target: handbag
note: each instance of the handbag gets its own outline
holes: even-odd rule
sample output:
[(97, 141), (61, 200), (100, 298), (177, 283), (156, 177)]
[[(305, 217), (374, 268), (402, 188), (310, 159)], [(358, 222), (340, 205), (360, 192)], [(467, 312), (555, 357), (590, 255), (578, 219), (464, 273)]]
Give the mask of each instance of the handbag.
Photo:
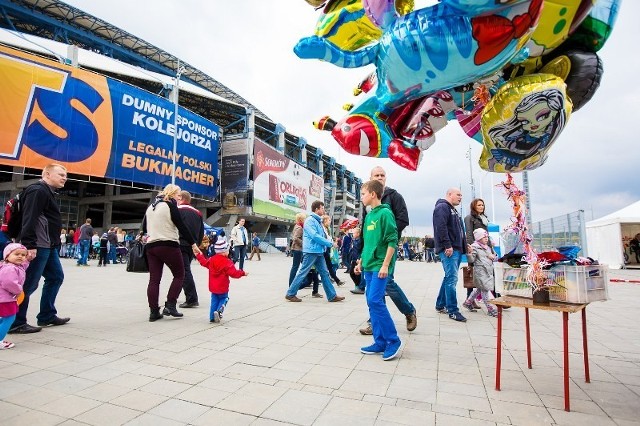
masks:
[(469, 265), (462, 268), (463, 280), (463, 287), (466, 288), (474, 288), (475, 286), (473, 280), (473, 265)]
[(135, 241), (132, 246), (128, 257), (126, 270), (128, 272), (143, 273), (148, 273), (149, 271), (146, 255), (145, 244), (140, 241)]

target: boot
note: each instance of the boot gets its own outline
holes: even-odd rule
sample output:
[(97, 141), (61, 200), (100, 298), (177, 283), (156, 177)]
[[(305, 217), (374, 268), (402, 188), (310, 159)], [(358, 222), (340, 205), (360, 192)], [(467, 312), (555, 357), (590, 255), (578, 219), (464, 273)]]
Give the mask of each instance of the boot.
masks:
[(160, 312), (160, 308), (158, 307), (156, 308), (150, 308), (150, 312), (149, 321), (152, 322), (156, 321), (156, 320), (164, 318), (163, 317), (163, 316)]
[(172, 302), (167, 301), (163, 310), (163, 315), (168, 316), (179, 317), (183, 317), (183, 314), (177, 311), (176, 306), (176, 301)]

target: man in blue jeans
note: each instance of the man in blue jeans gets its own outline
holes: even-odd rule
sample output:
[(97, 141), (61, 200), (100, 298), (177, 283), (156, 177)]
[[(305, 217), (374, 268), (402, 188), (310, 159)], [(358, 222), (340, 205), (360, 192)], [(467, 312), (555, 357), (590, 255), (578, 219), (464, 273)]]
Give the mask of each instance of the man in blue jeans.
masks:
[[(57, 164), (48, 164), (42, 172), (42, 180), (26, 188), (22, 197), (22, 206), (23, 212), (21, 232), (18, 239), (28, 250), (28, 257), (31, 261), (27, 269), (23, 290), (25, 294), (24, 300), (20, 306), (15, 319), (8, 333), (13, 334), (23, 334), (39, 332), (43, 326), (57, 326), (66, 324), (70, 319), (58, 317), (55, 302), (59, 290), (64, 279), (64, 275), (58, 254), (60, 246), (61, 216), (56, 196), (55, 190), (63, 188), (67, 179), (67, 172), (64, 166)], [(37, 289), (41, 277), (45, 277), (40, 303), (40, 311), (37, 317), (38, 327), (29, 325), (26, 320), (30, 297)]]
[(452, 320), (466, 322), (466, 318), (460, 313), (457, 303), (456, 286), (458, 279), (458, 270), (460, 266), (462, 254), (466, 253), (467, 249), (463, 221), (455, 207), (459, 205), (462, 199), (461, 191), (457, 188), (450, 188), (447, 192), (445, 198), (437, 200), (433, 214), (433, 221), (435, 245), (435, 252), (439, 255), (445, 273), (436, 302), (436, 311), (440, 313), (447, 313)]
[(301, 285), (306, 279), (309, 271), (314, 266), (320, 274), (323, 286), (328, 302), (339, 302), (345, 299), (343, 296), (338, 296), (331, 282), (324, 255), (325, 249), (333, 245), (333, 241), (325, 237), (325, 233), (322, 224), (322, 217), (325, 213), (324, 203), (317, 200), (311, 204), (312, 213), (305, 220), (303, 228), (302, 260), (294, 279), (289, 288), (286, 294), (286, 300), (293, 302), (301, 302), (302, 300), (297, 297), (297, 292)]
[[(386, 172), (382, 167), (376, 166), (371, 171), (370, 179), (380, 181), (384, 188), (381, 203), (389, 205), (395, 218), (398, 232), (398, 237), (402, 236), (402, 231), (409, 225), (409, 218), (406, 204), (403, 197), (394, 189), (386, 186)], [(417, 326), (417, 320), (416, 309), (399, 286), (394, 280), (393, 272), (387, 275), (386, 293), (391, 299), (398, 309), (406, 318), (406, 326), (408, 331), (413, 331)], [(359, 330), (362, 335), (372, 335), (372, 328), (370, 324), (366, 327)], [(366, 284), (364, 277), (361, 278), (360, 289), (365, 288)], [(362, 224), (366, 215), (366, 209), (363, 209)], [(363, 247), (365, 243), (363, 238)]]
[(94, 231), (93, 227), (91, 225), (91, 219), (87, 217), (85, 224), (82, 225), (79, 230), (80, 234), (78, 243), (80, 250), (80, 258), (77, 262), (77, 266), (88, 266), (88, 260), (89, 252), (91, 248), (91, 242)]

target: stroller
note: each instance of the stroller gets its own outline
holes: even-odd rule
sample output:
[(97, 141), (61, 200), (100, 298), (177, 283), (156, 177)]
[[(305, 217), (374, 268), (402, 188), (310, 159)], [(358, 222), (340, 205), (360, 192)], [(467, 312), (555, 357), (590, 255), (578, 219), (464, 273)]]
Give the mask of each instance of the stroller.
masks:
[(116, 248), (116, 263), (127, 263), (128, 259), (128, 254), (129, 250), (127, 248), (124, 244), (125, 243), (118, 243), (118, 245)]

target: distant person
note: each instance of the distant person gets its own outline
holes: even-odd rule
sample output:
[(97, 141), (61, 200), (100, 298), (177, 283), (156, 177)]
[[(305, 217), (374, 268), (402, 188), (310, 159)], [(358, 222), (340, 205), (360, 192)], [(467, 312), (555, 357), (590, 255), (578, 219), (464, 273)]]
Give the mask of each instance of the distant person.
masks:
[[(149, 321), (153, 322), (163, 318), (163, 315), (182, 318), (183, 314), (177, 311), (177, 300), (180, 294), (184, 277), (184, 266), (180, 249), (180, 233), (185, 236), (192, 249), (197, 249), (195, 239), (183, 223), (177, 204), (181, 190), (179, 186), (169, 183), (154, 199), (146, 211), (142, 226), (142, 234), (148, 234), (145, 250), (149, 269), (149, 281), (147, 289), (147, 295), (150, 312)], [(159, 290), (165, 264), (169, 268), (173, 276), (162, 313), (159, 306)]]
[(254, 232), (252, 236), (252, 242), (251, 255), (249, 256), (249, 260), (253, 260), (252, 259), (255, 253), (256, 254), (259, 262), (261, 259), (260, 252), (260, 248), (259, 246), (261, 241), (256, 232)]
[(342, 263), (346, 267), (345, 273), (351, 272), (350, 256), (352, 237), (348, 231), (347, 231), (342, 239), (342, 243), (340, 248)]
[(365, 294), (365, 288), (366, 280), (362, 280), (361, 274), (355, 274), (355, 267), (361, 257), (362, 247), (361, 231), (360, 228), (353, 228), (353, 236), (351, 242), (352, 248), (348, 258), (349, 258), (350, 265), (348, 269), (350, 270), (350, 276), (354, 282), (355, 288), (349, 291), (353, 294)]
[(303, 228), (303, 252), (301, 265), (298, 269), (295, 277), (286, 294), (286, 300), (293, 302), (301, 302), (302, 300), (296, 296), (297, 292), (310, 270), (314, 266), (320, 274), (323, 286), (328, 302), (339, 302), (345, 299), (343, 296), (338, 296), (331, 282), (324, 255), (325, 249), (333, 245), (333, 241), (325, 237), (325, 232), (322, 225), (322, 217), (325, 213), (324, 203), (316, 199), (311, 205), (312, 213), (306, 218)]
[(344, 282), (339, 279), (336, 273), (337, 269), (333, 268), (333, 263), (331, 259), (331, 250), (337, 248), (337, 245), (332, 236), (330, 230), (331, 218), (326, 214), (322, 216), (322, 225), (325, 235), (325, 237), (333, 242), (332, 246), (325, 249), (324, 256), (327, 269), (332, 280), (339, 286), (344, 285)]
[(292, 264), (289, 277), (289, 287), (290, 287), (295, 277), (302, 260), (303, 252), (302, 253), (303, 237), (303, 230), (304, 222), (307, 217), (306, 213), (300, 212), (295, 215), (295, 224), (290, 237), (290, 241), (292, 260)]
[(631, 252), (635, 253), (636, 263), (640, 263), (640, 233), (639, 233), (634, 236), (634, 237), (629, 243), (629, 245)]
[(92, 240), (95, 231), (91, 225), (91, 219), (87, 218), (84, 224), (80, 228), (80, 234), (78, 242), (80, 249), (80, 258), (77, 262), (77, 266), (89, 266), (87, 262), (91, 248)]
[(209, 317), (211, 323), (219, 323), (223, 316), (224, 311), (229, 300), (229, 290), (230, 278), (240, 278), (249, 274), (242, 270), (236, 269), (234, 264), (229, 258), (229, 247), (225, 237), (219, 237), (216, 242), (214, 249), (215, 253), (212, 257), (206, 258), (199, 249), (193, 249), (197, 259), (202, 266), (207, 268), (209, 272), (209, 289), (211, 293), (210, 313)]
[(118, 239), (117, 232), (117, 228), (111, 227), (107, 233), (108, 243), (108, 258), (107, 263), (111, 262), (112, 264), (116, 264), (117, 251)]
[(425, 241), (426, 261), (428, 262), (432, 262), (436, 263), (437, 261), (435, 255), (435, 242), (434, 238), (428, 235), (425, 237)]
[(108, 237), (108, 233), (103, 233), (99, 241), (100, 246), (99, 251), (99, 258), (98, 267), (104, 266), (106, 267), (108, 263), (108, 248), (109, 242)]
[[(58, 317), (55, 302), (60, 288), (64, 280), (64, 274), (59, 257), (60, 231), (62, 227), (62, 221), (57, 198), (56, 190), (63, 188), (67, 180), (67, 170), (63, 165), (53, 163), (46, 166), (42, 172), (42, 180), (29, 186), (24, 190), (21, 204), (23, 213), (21, 232), (18, 238), (23, 245), (28, 249), (30, 262), (26, 272), (25, 281), (23, 289), (25, 296), (23, 301), (20, 305), (14, 321), (8, 333), (13, 334), (23, 334), (39, 332), (42, 326), (58, 326), (66, 324), (71, 318), (65, 317)], [(38, 327), (32, 326), (27, 323), (27, 312), (29, 305), (30, 297), (36, 290), (42, 277), (44, 281), (40, 302), (40, 311), (37, 316)]]
[(27, 248), (21, 244), (15, 243), (8, 243), (3, 250), (3, 259), (0, 263), (0, 350), (13, 348), (15, 344), (4, 339), (8, 331), (15, 319), (18, 308), (17, 300), (19, 296), (23, 291), (23, 287), (26, 275), (26, 269), (29, 265)]
[[(185, 295), (185, 302), (179, 305), (180, 308), (193, 308), (199, 306), (199, 300), (196, 287), (191, 268), (191, 263), (194, 258), (194, 254), (188, 238), (179, 231), (180, 235), (180, 249), (183, 261), (184, 271), (184, 278), (182, 284), (182, 288)], [(180, 192), (180, 200), (178, 206), (179, 213), (186, 229), (191, 233), (193, 239), (199, 244), (203, 240), (205, 229), (202, 214), (200, 211), (191, 205), (192, 196), (190, 192), (184, 190)]]
[(247, 253), (247, 247), (249, 240), (248, 233), (245, 227), (245, 218), (240, 218), (237, 225), (233, 227), (230, 236), (232, 245), (235, 253), (234, 258), (234, 263), (239, 261), (239, 269), (243, 270), (244, 265), (244, 261)]
[(369, 310), (374, 344), (361, 348), (362, 354), (382, 354), (383, 360), (387, 361), (397, 357), (401, 349), (402, 344), (384, 299), (389, 274), (393, 272), (395, 261), (395, 254), (398, 241), (398, 235), (395, 218), (389, 206), (381, 203), (384, 187), (382, 183), (377, 180), (370, 180), (361, 186), (361, 201), (364, 206), (371, 209), (363, 221), (363, 237), (364, 245), (361, 258), (355, 267), (355, 273), (362, 272), (365, 276), (366, 284), (366, 299)]
[(436, 312), (447, 313), (450, 318), (456, 321), (466, 322), (466, 318), (460, 313), (457, 303), (456, 286), (458, 279), (458, 270), (460, 266), (462, 254), (466, 252), (466, 241), (461, 218), (456, 208), (462, 200), (462, 194), (458, 188), (450, 188), (447, 192), (445, 198), (437, 200), (433, 213), (433, 225), (435, 237), (435, 250), (439, 256), (445, 273), (436, 302)]

